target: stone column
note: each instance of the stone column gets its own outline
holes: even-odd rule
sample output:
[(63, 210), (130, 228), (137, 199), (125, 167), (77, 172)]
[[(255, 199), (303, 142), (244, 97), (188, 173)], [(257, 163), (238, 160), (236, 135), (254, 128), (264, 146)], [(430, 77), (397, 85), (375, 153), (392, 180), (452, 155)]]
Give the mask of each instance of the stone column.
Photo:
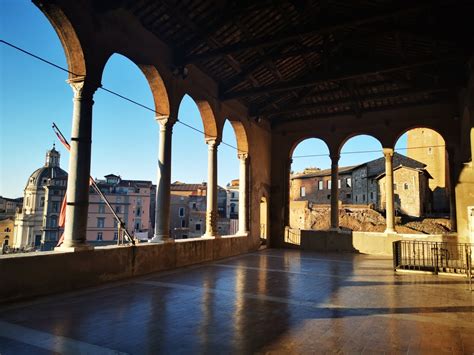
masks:
[(60, 247), (55, 248), (55, 250), (64, 251), (75, 251), (92, 249), (93, 247), (87, 244), (86, 238), (89, 199), (91, 152), (92, 120), (93, 95), (97, 87), (86, 81), (84, 76), (68, 80), (74, 92), (72, 126), (70, 145), (69, 168), (67, 187), (67, 197), (66, 216), (64, 232), (64, 240)]
[(208, 171), (207, 194), (206, 226), (206, 230), (205, 237), (218, 237), (217, 228), (218, 211), (217, 208), (217, 149), (220, 142), (214, 138), (212, 139), (206, 139), (206, 143), (208, 146)]
[(159, 142), (157, 178), (157, 184), (155, 210), (155, 225), (153, 238), (148, 241), (154, 243), (165, 242), (169, 242), (173, 241), (170, 235), (170, 196), (171, 174), (171, 158), (172, 136), (172, 128), (174, 123), (168, 118), (156, 118), (160, 125)]
[(393, 158), (394, 150), (391, 148), (383, 148), (383, 152), (385, 159), (386, 186), (385, 190), (386, 194), (386, 228), (385, 233), (396, 233), (394, 227), (395, 223), (394, 210), (394, 197), (393, 184), (394, 186), (393, 177)]
[(453, 232), (457, 230), (456, 202), (455, 189), (456, 182), (455, 173), (455, 164), (454, 159), (455, 161), (454, 149), (451, 148), (447, 149), (448, 161), (448, 167), (447, 165), (448, 172), (447, 176), (448, 180), (447, 188), (447, 192), (449, 195), (450, 219), (451, 231)]
[(248, 153), (242, 153), (238, 155), (240, 163), (239, 191), (239, 208), (238, 212), (239, 220), (239, 227), (238, 234), (241, 235), (248, 234), (247, 213), (247, 194), (248, 196), (247, 187), (247, 165)]
[(339, 202), (338, 195), (338, 163), (340, 156), (338, 155), (331, 155), (331, 230), (339, 230), (339, 205), (338, 200)]

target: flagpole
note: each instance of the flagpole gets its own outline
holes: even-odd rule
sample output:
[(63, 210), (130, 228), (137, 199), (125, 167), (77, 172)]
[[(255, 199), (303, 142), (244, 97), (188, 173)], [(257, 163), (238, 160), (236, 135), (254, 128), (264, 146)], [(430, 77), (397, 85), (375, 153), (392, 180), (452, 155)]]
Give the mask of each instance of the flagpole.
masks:
[[(132, 244), (132, 245), (136, 245), (134, 240), (128, 231), (124, 223), (119, 216), (118, 216), (106, 197), (102, 192), (92, 177), (89, 177), (90, 181), (90, 184), (98, 195), (100, 196), (112, 213), (119, 226), (119, 231), (121, 227), (125, 234)], [(69, 152), (70, 147), (69, 143), (55, 123), (53, 121), (52, 127), (54, 131), (58, 137), (61, 142), (66, 148)]]

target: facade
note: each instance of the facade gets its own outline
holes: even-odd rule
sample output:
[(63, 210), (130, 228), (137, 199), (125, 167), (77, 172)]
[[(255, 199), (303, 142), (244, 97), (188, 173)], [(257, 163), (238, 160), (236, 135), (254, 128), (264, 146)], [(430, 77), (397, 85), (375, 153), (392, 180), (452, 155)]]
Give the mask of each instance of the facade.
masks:
[[(14, 230), (14, 247), (39, 247), (44, 250), (53, 249), (62, 233), (58, 225), (61, 206), (67, 187), (67, 173), (60, 168), (60, 153), (53, 148), (47, 152), (45, 165), (30, 176), (24, 192), (24, 204), (15, 217)], [(152, 235), (152, 227), (150, 215), (153, 215), (152, 204), (154, 190), (151, 181), (131, 180), (122, 180), (120, 176), (111, 174), (106, 176), (104, 180), (96, 180), (97, 185), (107, 198), (113, 209), (122, 220), (130, 233), (141, 239), (146, 239)], [(87, 240), (96, 244), (110, 244), (118, 239), (118, 228), (114, 216), (96, 192), (90, 187), (89, 198), (89, 208), (87, 230)]]
[(11, 217), (14, 217), (16, 213), (17, 209), (21, 208), (23, 203), (23, 198), (17, 198), (13, 199), (0, 196), (0, 219)]
[[(112, 174), (105, 176), (105, 180), (96, 180), (96, 184), (112, 206), (116, 214), (121, 218), (129, 232), (133, 235), (142, 239), (146, 239), (152, 235), (151, 222), (150, 214), (153, 212), (150, 207), (150, 203), (153, 198), (152, 193), (152, 182), (139, 180), (122, 180), (120, 176)], [(99, 242), (112, 242), (118, 240), (118, 229), (116, 221), (112, 213), (95, 191), (91, 188), (89, 198), (89, 207), (87, 233), (87, 240)]]
[(16, 215), (14, 229), (14, 247), (19, 248), (29, 246), (38, 246), (53, 242), (58, 240), (60, 234), (58, 223), (61, 205), (63, 199), (66, 191), (67, 179), (67, 173), (60, 168), (60, 154), (54, 147), (47, 152), (44, 166), (32, 173), (24, 190), (24, 202), (23, 206)]
[[(206, 231), (207, 190), (207, 184), (204, 182), (200, 184), (189, 184), (177, 181), (171, 184), (170, 209), (170, 226), (172, 238), (177, 239), (198, 238), (203, 236)], [(227, 217), (227, 191), (218, 185), (217, 198), (218, 217), (217, 224), (217, 230), (220, 235), (225, 235), (229, 234), (229, 221)]]
[[(385, 210), (385, 200), (380, 197), (385, 196), (380, 183), (384, 183), (385, 169), (385, 158), (380, 158), (355, 166), (339, 167), (338, 182), (338, 201), (344, 204), (370, 205), (379, 210)], [(402, 213), (413, 216), (419, 216), (430, 211), (431, 196), (427, 188), (430, 175), (425, 169), (425, 164), (395, 152), (393, 156), (394, 174), (394, 186), (410, 186), (404, 192), (395, 196), (395, 208)], [(319, 170), (321, 169), (306, 169), (303, 173), (292, 176), (290, 182), (290, 201), (308, 201), (318, 204), (329, 204), (331, 197), (331, 169)]]
[(444, 139), (440, 134), (433, 130), (425, 128), (419, 128), (408, 131), (407, 136), (407, 155), (411, 158), (426, 164), (426, 169), (432, 177), (429, 182), (429, 187), (432, 192), (432, 204), (431, 209), (435, 212), (445, 212), (449, 211), (449, 188), (448, 184), (449, 180), (447, 174), (447, 157), (445, 143)]
[(227, 201), (226, 205), (227, 215), (226, 213), (227, 218), (232, 219), (236, 219), (238, 218), (239, 210), (239, 179), (234, 179), (226, 186), (227, 194)]
[[(424, 215), (429, 212), (431, 199), (430, 198), (429, 182), (430, 176), (425, 170), (411, 168), (404, 166), (399, 166), (393, 169), (393, 175), (394, 185), (393, 185), (395, 209), (405, 215), (419, 217)], [(379, 195), (380, 201), (378, 205), (381, 209), (386, 210), (386, 179), (385, 172), (376, 178), (379, 188)]]
[(14, 238), (14, 218), (10, 217), (0, 220), (0, 250), (2, 250), (3, 246), (13, 246)]

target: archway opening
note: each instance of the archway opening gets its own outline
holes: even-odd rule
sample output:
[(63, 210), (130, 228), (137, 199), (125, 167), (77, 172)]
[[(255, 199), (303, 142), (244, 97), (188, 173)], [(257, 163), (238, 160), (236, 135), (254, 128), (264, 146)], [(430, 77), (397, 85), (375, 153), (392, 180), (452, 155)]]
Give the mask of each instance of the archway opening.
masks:
[(339, 227), (346, 230), (376, 232), (383, 232), (386, 228), (386, 222), (384, 216), (383, 209), (380, 205), (381, 194), (378, 177), (385, 172), (385, 160), (383, 156), (381, 143), (374, 137), (367, 135), (356, 135), (345, 141), (340, 151), (339, 170), (339, 194), (338, 198), (339, 206)]
[(218, 162), (218, 231), (223, 235), (235, 235), (238, 231), (239, 207), (239, 189), (240, 185), (239, 174), (239, 164), (236, 134), (232, 125), (229, 120), (226, 120), (223, 129), (222, 138), (222, 142), (219, 147)]
[[(153, 113), (101, 90), (97, 90), (94, 96), (94, 110), (91, 165), (91, 174), (116, 213), (124, 223), (129, 233), (142, 240), (146, 240), (153, 235), (156, 174), (157, 140), (159, 128)], [(152, 90), (147, 79), (141, 69), (127, 57), (115, 53), (109, 58), (103, 71), (102, 82), (104, 86), (120, 94), (151, 108), (155, 107)], [(99, 195), (91, 192), (89, 196), (89, 212), (87, 236), (88, 243), (99, 245), (115, 244), (121, 236), (118, 223)]]
[(324, 230), (329, 228), (330, 202), (330, 197), (331, 161), (329, 155), (329, 150), (326, 144), (322, 139), (311, 138), (303, 141), (298, 144), (293, 151), (291, 159), (289, 190), (289, 225), (290, 229), (303, 229)]
[[(173, 128), (172, 155), (170, 210), (170, 220), (171, 238), (178, 239), (198, 238), (206, 233), (206, 225), (208, 165), (208, 148), (205, 143), (204, 126), (199, 108), (195, 100), (190, 95), (185, 95), (180, 104), (178, 114), (178, 120), (185, 124), (176, 123)], [(198, 131), (189, 128), (189, 126), (196, 128)]]
[(395, 150), (406, 157), (408, 161), (398, 164), (394, 163), (394, 197), (395, 207), (399, 214), (404, 226), (413, 230), (413, 233), (442, 234), (455, 229), (455, 207), (454, 196), (451, 192), (450, 158), (446, 146), (445, 140), (439, 133), (432, 129), (424, 127), (417, 127), (407, 131), (396, 141)]
[(260, 200), (260, 238), (262, 242), (262, 244), (267, 244), (268, 234), (268, 205), (267, 200), (265, 196), (262, 196)]

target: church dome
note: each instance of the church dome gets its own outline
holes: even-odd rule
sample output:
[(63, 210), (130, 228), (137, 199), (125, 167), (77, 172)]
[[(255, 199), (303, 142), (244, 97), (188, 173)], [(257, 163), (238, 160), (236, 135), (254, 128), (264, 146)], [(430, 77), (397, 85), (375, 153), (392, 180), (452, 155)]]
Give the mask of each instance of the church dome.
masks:
[(54, 144), (52, 149), (47, 151), (45, 165), (42, 167), (34, 171), (30, 176), (27, 183), (27, 187), (36, 187), (36, 188), (44, 186), (48, 183), (49, 180), (60, 179), (64, 180), (67, 175), (66, 171), (60, 168), (59, 164), (60, 162), (60, 153), (56, 150)]

